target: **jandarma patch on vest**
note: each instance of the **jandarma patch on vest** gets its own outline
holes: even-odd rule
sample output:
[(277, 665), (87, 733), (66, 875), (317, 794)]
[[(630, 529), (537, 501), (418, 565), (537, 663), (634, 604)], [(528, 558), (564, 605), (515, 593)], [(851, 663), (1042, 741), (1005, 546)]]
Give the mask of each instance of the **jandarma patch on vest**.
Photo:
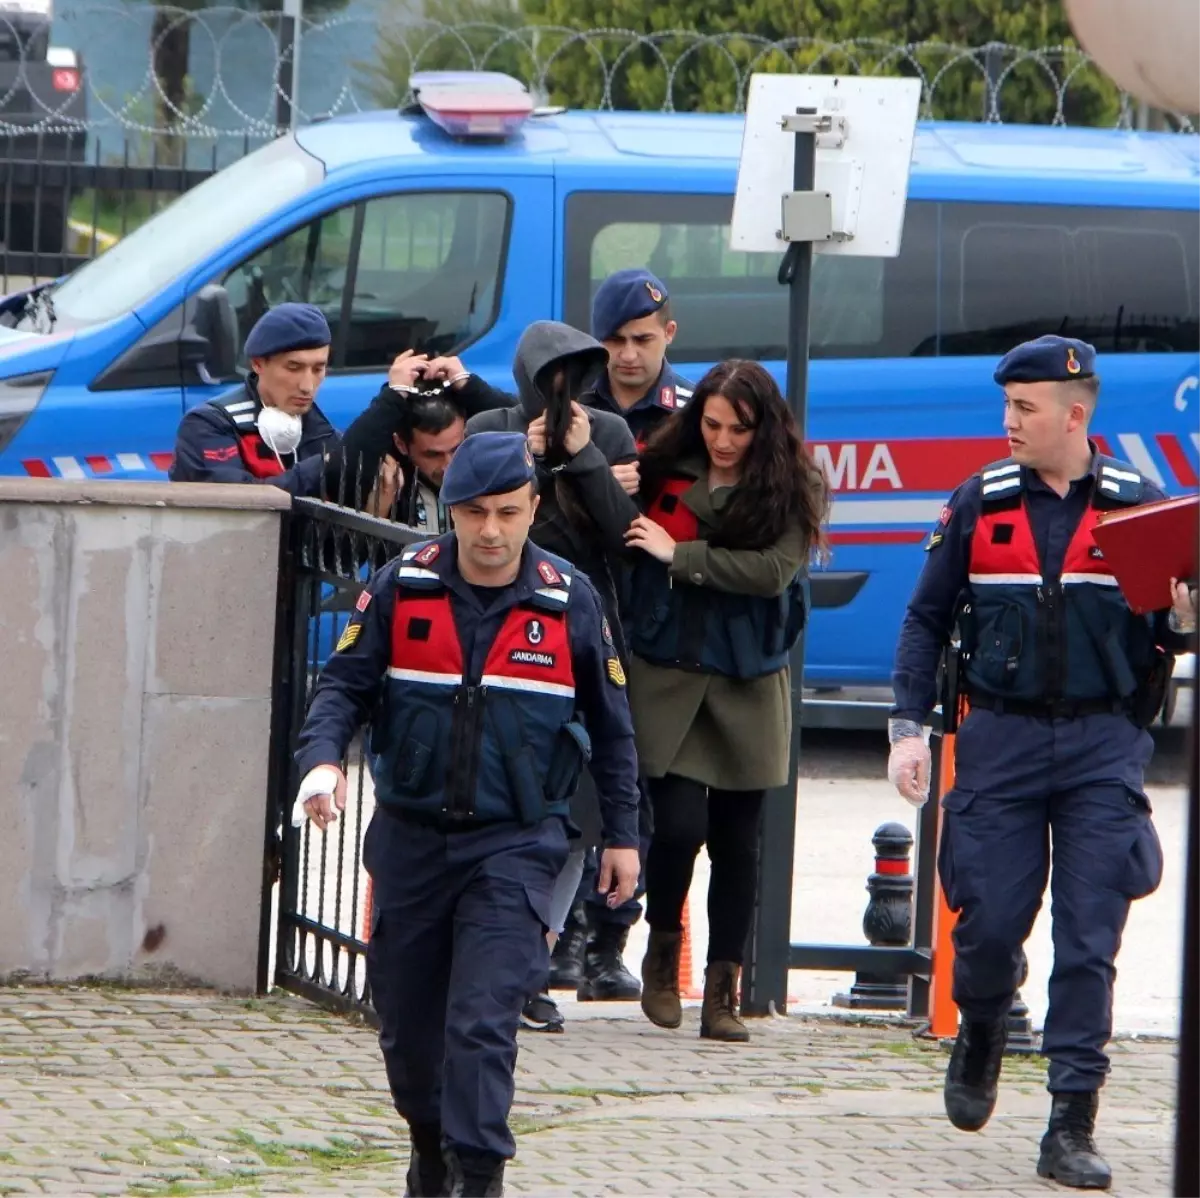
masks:
[(361, 624), (357, 623), (350, 623), (346, 627), (340, 637), (336, 647), (336, 651), (341, 652), (349, 649), (356, 643), (361, 631)]
[(550, 653), (516, 649), (511, 651), (509, 657), (510, 662), (516, 664), (537, 666), (547, 668), (553, 668), (556, 661), (555, 655)]
[(619, 659), (613, 657), (606, 660), (606, 669), (609, 681), (614, 685), (618, 687), (624, 687), (626, 684), (626, 676)]

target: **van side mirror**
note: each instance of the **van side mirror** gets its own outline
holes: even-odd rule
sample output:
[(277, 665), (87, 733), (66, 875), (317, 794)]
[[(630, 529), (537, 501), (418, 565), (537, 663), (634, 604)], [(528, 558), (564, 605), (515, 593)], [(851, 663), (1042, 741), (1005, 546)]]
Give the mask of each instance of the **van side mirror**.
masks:
[(179, 341), (181, 364), (192, 366), (204, 384), (213, 384), (236, 377), (238, 357), (238, 325), (233, 305), (225, 288), (217, 284), (207, 284), (187, 304), (188, 310)]

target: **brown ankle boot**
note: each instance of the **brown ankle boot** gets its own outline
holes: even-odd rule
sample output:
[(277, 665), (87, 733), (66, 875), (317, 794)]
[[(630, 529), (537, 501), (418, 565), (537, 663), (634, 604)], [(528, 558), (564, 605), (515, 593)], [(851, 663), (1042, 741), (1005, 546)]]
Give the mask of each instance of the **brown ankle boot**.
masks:
[(737, 1013), (740, 966), (730, 962), (712, 962), (706, 967), (704, 996), (701, 1016), (700, 1037), (729, 1042), (747, 1042), (750, 1038), (749, 1032)]
[(682, 942), (682, 932), (662, 932), (651, 929), (647, 951), (642, 963), (642, 982), (641, 1005), (643, 1012), (652, 1023), (665, 1028), (679, 1028), (682, 1017), (678, 976)]

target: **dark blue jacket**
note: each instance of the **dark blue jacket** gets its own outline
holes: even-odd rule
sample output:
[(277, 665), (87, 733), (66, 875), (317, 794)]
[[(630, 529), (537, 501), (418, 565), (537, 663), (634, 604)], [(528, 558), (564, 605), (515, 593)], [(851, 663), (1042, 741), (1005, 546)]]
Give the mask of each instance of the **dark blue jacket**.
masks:
[[(742, 679), (763, 677), (783, 669), (805, 623), (807, 604), (806, 576), (799, 570), (781, 594), (768, 596), (739, 593), (689, 583), (673, 577), (668, 566), (645, 553), (638, 553), (634, 561), (627, 632), (631, 653), (652, 664)], [(646, 515), (664, 528), (678, 544), (707, 539), (696, 514), (687, 505), (687, 494), (696, 484), (696, 478), (683, 473), (667, 482), (648, 508)]]
[[(1195, 638), (1168, 629), (1168, 607), (1148, 617), (1134, 617), (1112, 584), (1096, 581), (1108, 571), (1092, 553), (1090, 530), (1096, 515), (1095, 503), (1156, 501), (1165, 494), (1131, 467), (1095, 453), (1089, 470), (1061, 497), (1031, 471), (1010, 469), (1015, 463), (998, 463), (967, 480), (952, 494), (926, 545), (927, 557), (907, 609), (896, 648), (893, 717), (923, 722), (937, 703), (938, 664), (965, 603), (971, 604), (963, 634), (971, 641), (971, 661), (965, 664), (967, 687), (996, 695), (1035, 700), (1111, 698), (1129, 683), (1114, 685), (1123, 655), (1136, 673), (1148, 646), (1158, 645), (1169, 653), (1190, 652)], [(1102, 653), (1088, 627), (1106, 626), (1099, 639), (1110, 647)], [(1004, 574), (1029, 574), (1025, 583), (993, 580)], [(1007, 560), (1023, 568), (1003, 569), (1010, 546), (1028, 535)], [(995, 486), (1015, 477), (1019, 486)], [(1105, 475), (1105, 466), (1127, 478)], [(994, 502), (985, 506), (984, 485)], [(1129, 488), (1117, 496), (1110, 487)]]
[(639, 450), (663, 421), (687, 405), (694, 392), (694, 385), (676, 372), (665, 360), (659, 376), (641, 399), (630, 408), (622, 408), (613, 395), (607, 373), (601, 375), (594, 388), (582, 397), (582, 402), (591, 407), (621, 416), (627, 422)]
[(321, 492), (325, 455), (334, 455), (339, 444), (338, 435), (323, 413), (314, 405), (302, 418), (303, 435), (295, 453), (279, 459), (263, 442), (257, 431), (257, 421), (262, 405), (253, 381), (227, 395), (197, 406), (183, 417), (177, 432), (174, 460), (167, 474), (171, 481), (194, 482), (272, 484), (295, 495), (314, 496)]
[(319, 764), (340, 764), (356, 727), (368, 721), (377, 801), (383, 808), (448, 827), (504, 822), (529, 823), (566, 812), (587, 757), (600, 798), (606, 845), (637, 846), (637, 766), (623, 672), (593, 586), (567, 563), (528, 543), (516, 582), (483, 597), (457, 571), (457, 541), (453, 533), (409, 548), (372, 578), (335, 652), (325, 666), (299, 739), (296, 757), (301, 776)]

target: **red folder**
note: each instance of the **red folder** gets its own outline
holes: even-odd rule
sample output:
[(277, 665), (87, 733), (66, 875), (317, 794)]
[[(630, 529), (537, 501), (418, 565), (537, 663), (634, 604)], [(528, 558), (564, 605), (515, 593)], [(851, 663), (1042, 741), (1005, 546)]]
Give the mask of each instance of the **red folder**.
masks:
[(1195, 583), (1200, 535), (1200, 496), (1194, 494), (1101, 514), (1094, 530), (1094, 538), (1132, 610), (1141, 614), (1171, 606), (1170, 578)]

